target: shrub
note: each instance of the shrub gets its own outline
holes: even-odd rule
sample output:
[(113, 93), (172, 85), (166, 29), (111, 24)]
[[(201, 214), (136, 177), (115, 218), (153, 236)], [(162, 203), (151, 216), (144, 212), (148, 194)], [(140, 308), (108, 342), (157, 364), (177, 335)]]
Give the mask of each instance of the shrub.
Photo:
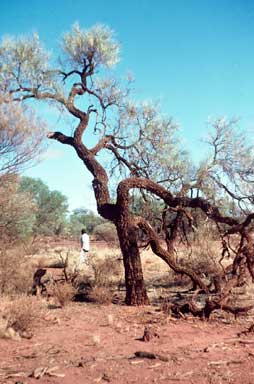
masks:
[(94, 279), (93, 286), (98, 287), (106, 287), (111, 286), (115, 284), (119, 281), (121, 273), (121, 265), (118, 259), (111, 255), (105, 255), (105, 258), (100, 259), (95, 256), (90, 256), (88, 262), (92, 269), (94, 273)]
[(32, 266), (25, 258), (24, 250), (20, 246), (12, 249), (0, 251), (0, 294), (10, 294), (27, 293), (32, 285), (32, 279), (33, 275)]
[(37, 300), (37, 298), (22, 295), (16, 298), (11, 302), (7, 300), (1, 309), (2, 309), (2, 316), (6, 321), (6, 329), (12, 329), (16, 332), (22, 335), (23, 332), (30, 331), (34, 329), (42, 315), (42, 303)]
[(113, 294), (114, 287), (118, 285), (121, 279), (122, 271), (121, 264), (119, 256), (110, 254), (111, 255), (106, 255), (102, 258), (100, 258), (96, 255), (91, 254), (88, 260), (89, 266), (93, 269), (94, 277), (91, 283), (91, 290), (89, 293), (89, 298), (96, 302), (100, 304), (108, 304), (112, 302)]
[[(223, 273), (223, 269), (219, 262), (221, 258), (221, 244), (220, 239), (217, 232), (217, 239), (215, 230), (209, 222), (203, 224), (202, 230), (193, 233), (190, 238), (191, 242), (191, 247), (188, 251), (179, 249), (178, 263), (189, 266), (199, 274), (201, 275), (212, 276), (219, 275)], [(230, 261), (225, 256), (224, 265)]]
[(57, 300), (61, 307), (63, 307), (65, 306), (72, 300), (75, 293), (75, 289), (71, 285), (67, 283), (62, 283), (64, 284), (56, 284), (53, 289), (53, 295)]
[(192, 248), (192, 253), (189, 260), (186, 262), (190, 266), (200, 274), (211, 275), (216, 275), (222, 273), (222, 269), (219, 264), (219, 260), (221, 257), (220, 243), (217, 242), (211, 238), (212, 237), (208, 235), (202, 238), (201, 236), (194, 241)]
[(109, 222), (105, 222), (107, 223), (103, 223), (96, 226), (93, 231), (93, 235), (95, 236), (96, 240), (101, 240), (112, 243), (117, 243), (118, 239), (117, 232), (115, 227), (114, 224), (113, 224)]
[(94, 301), (99, 304), (109, 304), (112, 302), (112, 298), (113, 296), (111, 291), (109, 287), (103, 286), (94, 286), (89, 294), (90, 299), (93, 301)]
[(0, 213), (1, 211), (0, 220), (0, 239), (5, 242), (8, 246), (12, 243), (17, 242), (17, 240), (26, 240), (32, 233), (32, 229), (35, 219), (36, 206), (31, 199), (29, 194), (19, 191), (19, 178), (15, 175), (6, 175), (1, 177), (0, 178)]

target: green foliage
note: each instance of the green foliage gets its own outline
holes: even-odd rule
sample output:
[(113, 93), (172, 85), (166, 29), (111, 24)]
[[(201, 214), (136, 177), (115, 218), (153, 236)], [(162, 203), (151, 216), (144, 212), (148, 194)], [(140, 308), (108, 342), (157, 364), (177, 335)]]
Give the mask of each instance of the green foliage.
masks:
[(68, 208), (67, 199), (61, 192), (57, 191), (50, 191), (46, 184), (45, 184), (39, 179), (34, 179), (27, 177), (21, 178), (20, 191), (29, 193), (32, 201), (36, 204), (37, 209), (35, 222), (33, 228), (33, 234), (55, 235), (59, 235), (63, 231), (66, 224), (66, 216)]
[(118, 238), (116, 229), (113, 223), (109, 222), (105, 222), (98, 225), (94, 228), (93, 233), (97, 240), (101, 240), (109, 242), (116, 242)]
[(85, 228), (89, 234), (93, 233), (94, 229), (96, 226), (104, 221), (101, 217), (97, 215), (93, 212), (87, 209), (83, 208), (79, 208), (74, 210), (69, 219), (69, 232), (74, 235), (76, 235), (80, 232), (82, 228)]
[(0, 178), (0, 209), (1, 213), (0, 218), (0, 239), (5, 243), (11, 244), (13, 241), (24, 240), (32, 234), (34, 225), (36, 220), (36, 204), (30, 199), (30, 195), (24, 191), (19, 191), (19, 178), (14, 175), (7, 175)]
[(254, 163), (254, 149), (252, 136), (249, 136), (246, 131), (240, 128), (238, 124), (238, 119), (216, 118), (209, 121), (211, 129), (205, 142), (209, 145), (210, 150), (206, 159), (202, 161), (195, 174), (196, 184), (202, 192), (204, 196), (212, 200), (225, 211), (225, 207), (230, 206), (235, 200), (239, 209), (236, 209), (236, 213), (240, 210), (245, 213), (250, 210), (253, 203)]

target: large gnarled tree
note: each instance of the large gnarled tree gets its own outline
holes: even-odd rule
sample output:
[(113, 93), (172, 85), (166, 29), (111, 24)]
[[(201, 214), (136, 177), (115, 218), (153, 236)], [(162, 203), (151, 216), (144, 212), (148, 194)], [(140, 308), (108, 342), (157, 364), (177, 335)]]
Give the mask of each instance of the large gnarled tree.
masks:
[[(36, 100), (50, 102), (60, 107), (75, 119), (76, 125), (73, 133), (68, 135), (58, 131), (48, 133), (48, 137), (73, 148), (93, 177), (93, 187), (99, 214), (115, 224), (117, 231), (124, 262), (126, 287), (126, 303), (134, 305), (147, 304), (148, 300), (143, 278), (139, 247), (140, 238), (151, 246), (154, 253), (161, 258), (175, 271), (186, 275), (205, 292), (209, 290), (198, 272), (177, 262), (174, 251), (174, 246), (185, 221), (192, 227), (192, 209), (200, 209), (211, 220), (217, 223), (222, 241), (224, 251), (230, 251), (228, 237), (234, 233), (240, 234), (241, 240), (234, 259), (234, 274), (238, 277), (243, 258), (251, 275), (254, 278), (253, 247), (248, 227), (254, 215), (249, 212), (253, 202), (253, 158), (242, 137), (234, 135), (233, 122), (214, 121), (215, 135), (210, 137), (209, 142), (213, 149), (211, 156), (196, 170), (190, 166), (186, 154), (181, 150), (175, 134), (177, 128), (172, 119), (161, 115), (156, 105), (147, 102), (139, 103), (131, 99), (131, 78), (127, 79), (125, 85), (115, 79), (110, 69), (118, 62), (119, 46), (111, 30), (100, 24), (88, 30), (83, 30), (76, 24), (70, 32), (64, 35), (62, 43), (62, 55), (59, 66), (52, 66), (36, 35), (29, 39), (4, 40), (0, 48), (0, 74), (1, 87), (10, 100), (23, 103)], [(160, 223), (160, 234), (145, 217), (134, 215), (130, 207), (133, 191), (139, 191), (139, 195), (146, 199), (154, 195), (163, 206), (158, 219)], [(225, 196), (239, 202), (242, 213), (233, 218), (230, 211), (223, 213), (219, 209)], [(110, 194), (109, 174), (113, 179), (116, 193)], [(224, 299), (229, 289), (227, 285), (221, 295), (220, 300)], [(244, 157), (239, 153), (244, 151)]]

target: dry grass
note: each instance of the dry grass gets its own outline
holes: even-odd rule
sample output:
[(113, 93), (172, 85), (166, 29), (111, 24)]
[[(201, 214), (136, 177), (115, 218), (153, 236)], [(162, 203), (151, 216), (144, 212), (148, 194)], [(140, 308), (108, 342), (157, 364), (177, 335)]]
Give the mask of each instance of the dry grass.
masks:
[(112, 301), (112, 296), (113, 298), (112, 292), (109, 287), (103, 286), (97, 286), (93, 287), (88, 297), (98, 304), (110, 304)]
[(121, 280), (123, 273), (122, 264), (118, 253), (114, 250), (106, 249), (103, 255), (101, 251), (88, 255), (88, 266), (91, 270), (93, 275), (92, 281), (91, 279), (92, 288), (89, 294), (89, 298), (93, 301), (99, 304), (108, 304), (112, 302), (113, 292), (118, 286)]
[[(37, 264), (41, 267), (62, 267), (68, 263), (66, 271), (69, 276), (76, 270), (77, 263), (79, 259), (79, 245), (70, 241), (67, 244), (63, 243), (47, 244), (48, 250), (46, 251), (41, 248), (40, 253), (26, 259), (19, 249), (18, 252), (10, 251), (3, 253), (0, 259), (0, 292), (4, 293), (27, 292), (27, 289), (31, 287), (32, 275), (31, 268), (24, 268), (24, 261), (29, 262), (34, 266)], [(91, 284), (93, 292), (90, 293), (96, 301), (100, 301), (99, 296), (102, 296), (101, 302), (107, 302), (112, 291), (122, 285), (124, 281), (124, 273), (120, 250), (112, 245), (104, 243), (95, 243), (91, 242), (91, 252), (88, 253), (87, 263), (82, 270), (80, 276), (84, 282)], [(199, 274), (216, 274), (222, 272), (222, 268), (218, 265), (218, 261), (221, 255), (220, 243), (210, 238), (209, 233), (204, 233), (198, 238), (193, 238), (192, 246), (192, 250), (181, 243), (177, 248), (177, 252), (175, 255), (177, 262), (183, 265), (191, 265)], [(164, 286), (183, 285), (185, 286), (190, 283), (189, 279), (173, 272), (164, 261), (152, 253), (149, 248), (141, 252), (142, 263), (145, 281), (151, 286), (156, 288)], [(70, 301), (73, 295), (69, 286), (63, 288), (61, 285), (61, 289), (55, 288), (55, 296), (61, 306)]]
[(3, 338), (6, 334), (11, 336), (10, 329), (22, 336), (23, 332), (32, 331), (36, 328), (39, 321), (41, 319), (44, 308), (43, 302), (37, 300), (37, 298), (22, 295), (11, 300), (7, 297), (1, 297), (1, 320), (2, 328), (0, 333)]
[(88, 256), (88, 265), (92, 270), (94, 275), (94, 279), (92, 285), (95, 287), (110, 287), (118, 285), (122, 275), (122, 266), (121, 261), (119, 255), (113, 251), (110, 253), (105, 253), (103, 257), (100, 257), (97, 252), (92, 254)]
[(18, 247), (8, 250), (4, 250), (0, 251), (0, 294), (4, 295), (9, 294), (27, 293), (30, 289), (32, 285), (33, 270), (31, 264), (25, 257), (24, 251), (22, 247)]
[(72, 285), (71, 285), (67, 283), (62, 283), (64, 284), (56, 284), (53, 288), (53, 296), (62, 308), (63, 307), (67, 305), (67, 304), (71, 302), (74, 296), (75, 292), (75, 290)]

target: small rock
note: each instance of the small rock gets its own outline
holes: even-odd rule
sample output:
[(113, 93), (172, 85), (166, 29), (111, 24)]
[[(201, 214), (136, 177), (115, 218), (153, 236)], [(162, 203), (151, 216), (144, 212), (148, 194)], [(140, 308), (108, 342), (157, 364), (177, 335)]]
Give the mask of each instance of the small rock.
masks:
[(33, 333), (28, 331), (24, 331), (20, 333), (20, 336), (23, 338), (27, 339), (31, 339), (33, 337)]
[(18, 332), (15, 331), (12, 327), (8, 327), (5, 332), (4, 335), (5, 338), (9, 338), (13, 340), (20, 341), (21, 339), (21, 338)]
[(102, 380), (109, 382), (111, 381), (109, 376), (105, 373), (104, 373), (102, 377)]

